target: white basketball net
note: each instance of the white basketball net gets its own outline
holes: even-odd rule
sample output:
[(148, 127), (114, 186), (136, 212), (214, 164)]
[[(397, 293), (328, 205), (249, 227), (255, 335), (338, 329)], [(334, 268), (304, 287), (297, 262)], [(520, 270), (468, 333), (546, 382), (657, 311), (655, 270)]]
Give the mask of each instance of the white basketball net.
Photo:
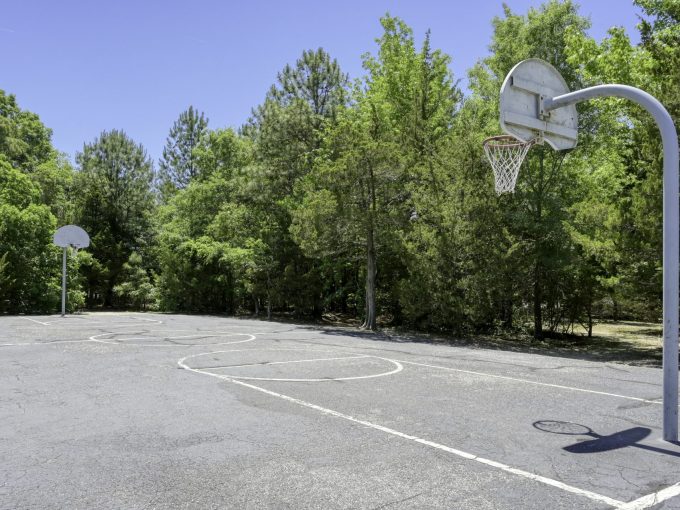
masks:
[(509, 192), (514, 192), (516, 182), (521, 165), (530, 147), (533, 145), (534, 141), (525, 142), (508, 135), (501, 135), (485, 139), (483, 144), (484, 150), (494, 172), (495, 180), (495, 190), (498, 195)]

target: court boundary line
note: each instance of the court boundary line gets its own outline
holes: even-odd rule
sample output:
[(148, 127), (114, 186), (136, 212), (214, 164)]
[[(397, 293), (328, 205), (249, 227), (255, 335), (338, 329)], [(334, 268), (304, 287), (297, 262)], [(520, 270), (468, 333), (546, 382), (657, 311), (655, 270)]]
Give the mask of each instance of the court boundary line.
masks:
[(184, 348), (217, 346), (232, 345), (254, 341), (257, 337), (254, 334), (244, 333), (221, 332), (213, 331), (211, 332), (199, 332), (195, 335), (186, 335), (174, 337), (166, 337), (170, 339), (178, 338), (201, 337), (242, 336), (246, 336), (251, 337), (246, 339), (233, 342), (228, 342), (209, 344), (142, 344), (119, 342), (107, 341), (95, 338), (95, 337), (107, 335), (115, 335), (124, 334), (117, 332), (101, 333), (93, 335), (86, 339), (72, 340), (59, 340), (44, 342), (18, 342), (0, 343), (0, 347), (27, 346), (40, 346), (70, 343), (98, 343), (102, 344), (128, 347), (132, 346), (141, 347), (165, 347)]
[(680, 482), (653, 493), (641, 497), (625, 504), (619, 507), (619, 510), (642, 510), (661, 503), (678, 495), (680, 495)]
[(573, 391), (595, 394), (605, 396), (625, 399), (652, 404), (663, 404), (659, 399), (648, 399), (595, 390), (543, 382), (501, 375), (442, 366), (416, 362), (400, 360), (394, 360), (407, 364), (426, 367), (467, 374), (500, 379), (529, 384)]
[[(625, 399), (652, 404), (662, 405), (662, 398), (650, 399), (594, 390), (583, 388), (561, 385), (502, 375), (443, 366), (409, 361), (393, 358), (386, 358), (402, 363), (422, 366), (457, 372), (466, 373), (479, 376), (509, 380), (517, 382), (572, 391), (588, 393), (617, 398)], [(335, 347), (341, 350), (347, 347), (331, 343), (326, 343), (322, 342), (302, 342), (327, 347)], [(409, 355), (420, 357), (438, 358), (441, 357), (430, 353), (424, 355), (408, 353)], [(372, 347), (367, 350), (374, 351), (386, 350)], [(532, 368), (529, 364), (526, 368)]]
[(46, 326), (48, 326), (51, 324), (44, 322), (43, 322), (23, 316), (22, 318), (29, 321)]
[[(56, 325), (64, 320), (76, 320), (80, 323), (69, 324), (68, 327), (79, 326), (90, 326), (98, 324), (109, 326), (116, 326), (116, 324), (111, 324), (101, 321), (102, 317), (77, 316), (67, 315), (67, 317), (59, 317), (47, 316), (47, 318), (44, 322), (25, 316), (18, 316), (21, 318), (45, 326), (51, 326)], [(112, 317), (123, 317), (138, 321), (144, 321), (159, 324), (164, 324), (165, 322), (159, 319), (151, 319), (143, 317), (138, 317), (132, 314), (125, 314), (107, 313), (107, 316)]]
[[(229, 382), (293, 403), (297, 405), (315, 410), (327, 415), (339, 418), (429, 447), (447, 452), (464, 459), (473, 461), (550, 486), (602, 503), (607, 504), (615, 508), (624, 508), (628, 503), (584, 489), (578, 488), (556, 480), (523, 470), (438, 443), (416, 436), (411, 435), (343, 413), (299, 399), (226, 376), (192, 368), (183, 362), (191, 356), (187, 356), (177, 362), (181, 368), (198, 374), (205, 375)], [(643, 506), (635, 509), (647, 508)]]
[(0, 343), (0, 347), (19, 346), (34, 346), (41, 345), (39, 346), (56, 344), (73, 343), (81, 343), (90, 342), (89, 338), (82, 340), (61, 340), (46, 342), (35, 342), (13, 343)]

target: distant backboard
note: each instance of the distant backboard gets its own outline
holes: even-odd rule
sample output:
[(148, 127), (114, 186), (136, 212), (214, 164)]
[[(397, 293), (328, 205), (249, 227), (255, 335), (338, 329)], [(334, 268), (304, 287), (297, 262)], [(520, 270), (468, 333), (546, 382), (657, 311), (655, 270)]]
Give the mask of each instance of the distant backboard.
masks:
[(555, 151), (576, 147), (578, 132), (578, 117), (575, 105), (570, 105), (547, 112), (543, 112), (542, 107), (543, 98), (550, 98), (570, 92), (569, 88), (560, 73), (551, 64), (539, 59), (527, 59), (517, 64), (507, 75), (502, 85), (500, 93), (500, 124), (503, 131), (525, 142), (541, 136)]
[(90, 243), (90, 239), (88, 235), (81, 227), (74, 225), (67, 225), (58, 229), (53, 236), (54, 244), (60, 247), (67, 247), (69, 246), (77, 248), (83, 248), (88, 247)]

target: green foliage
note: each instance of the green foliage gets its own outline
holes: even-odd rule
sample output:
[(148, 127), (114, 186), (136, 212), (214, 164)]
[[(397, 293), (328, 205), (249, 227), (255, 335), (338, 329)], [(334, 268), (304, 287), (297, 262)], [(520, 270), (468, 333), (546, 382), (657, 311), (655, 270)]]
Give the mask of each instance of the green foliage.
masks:
[(522, 14), (505, 7), (503, 16), (494, 18), (490, 52), (469, 71), (469, 94), (464, 98), (449, 70), (451, 57), (431, 47), (429, 31), (418, 45), (411, 29), (399, 17), (383, 16), (375, 54), (363, 55), (364, 76), (352, 82), (324, 49), (304, 51), (296, 63), (284, 66), (263, 101), (243, 128), (207, 130), (207, 118), (192, 107), (182, 113), (169, 132), (153, 194), (151, 162), (142, 148), (120, 131), (105, 132), (77, 156), (77, 171), (51, 147), (50, 132), (33, 113), (21, 111), (13, 96), (0, 92), (0, 311), (54, 310), (59, 296), (59, 252), (50, 243), (56, 224), (78, 223), (90, 233), (93, 245), (70, 260), (69, 300), (74, 307), (86, 305), (221, 313), (272, 312), (319, 316), (325, 311), (356, 315), (371, 329), (388, 322), (431, 330), (461, 332), (522, 330), (536, 335), (574, 332), (580, 325), (588, 330), (597, 316), (657, 318), (661, 302), (661, 151), (657, 129), (646, 111), (621, 99), (600, 99), (579, 105), (579, 145), (572, 151), (557, 154), (546, 146), (533, 147), (523, 165), (515, 194), (498, 197), (494, 194), (492, 172), (483, 155), (482, 140), (498, 132), (498, 94), (503, 78), (517, 62), (531, 57), (545, 59), (560, 71), (572, 89), (611, 81), (640, 87), (662, 100), (680, 127), (680, 12), (674, 0), (636, 0), (645, 15), (640, 24), (641, 44), (635, 47), (622, 29), (614, 27), (601, 42), (587, 36), (588, 23), (571, 0), (551, 0)]
[(142, 257), (139, 253), (133, 252), (126, 263), (122, 267), (120, 283), (113, 287), (113, 291), (118, 299), (118, 305), (128, 309), (130, 308), (140, 310), (156, 309), (156, 290), (151, 278), (143, 264)]
[[(85, 275), (89, 285), (95, 286), (88, 288), (88, 306), (102, 305), (111, 306), (113, 302), (113, 289), (118, 283), (123, 266), (133, 251), (146, 250), (152, 241), (151, 217), (155, 204), (151, 189), (153, 171), (152, 164), (142, 146), (136, 144), (122, 131), (103, 132), (93, 143), (85, 145), (82, 153), (78, 153), (77, 160), (79, 167), (75, 180), (76, 221), (90, 234), (91, 244), (89, 250), (104, 270), (100, 271), (97, 266), (84, 266)], [(96, 271), (96, 276), (88, 273), (89, 267)]]
[(8, 256), (7, 251), (0, 256), (0, 310), (7, 310), (11, 308), (10, 294), (9, 291), (15, 281), (10, 273), (9, 261), (7, 260)]
[(59, 297), (59, 286), (58, 273), (60, 266), (57, 256), (61, 252), (52, 245), (52, 236), (57, 222), (47, 206), (36, 203), (39, 192), (29, 178), (6, 163), (0, 162), (0, 252), (2, 256), (2, 272), (0, 296), (0, 312), (50, 312), (55, 310)]
[(191, 105), (186, 111), (182, 112), (170, 131), (159, 163), (158, 186), (162, 196), (166, 200), (179, 189), (185, 188), (191, 180), (199, 175), (200, 169), (195, 152), (197, 148), (201, 147), (207, 133), (208, 120), (202, 112), (198, 113)]
[(249, 142), (228, 129), (209, 133), (205, 146), (201, 150), (199, 160), (206, 173), (204, 178), (192, 181), (185, 189), (181, 190), (160, 210), (159, 259), (161, 272), (158, 281), (160, 305), (164, 309), (210, 312), (236, 312), (252, 287), (252, 274), (256, 259), (252, 245), (252, 233), (259, 223), (250, 209), (240, 203), (241, 177), (249, 160)]
[(296, 315), (320, 315), (323, 305), (324, 281), (321, 268), (310, 258), (306, 256), (295, 242), (290, 231), (293, 212), (302, 199), (300, 184), (313, 169), (315, 159), (323, 144), (324, 130), (332, 127), (347, 99), (348, 78), (340, 69), (336, 61), (323, 50), (305, 51), (294, 66), (286, 66), (267, 95), (263, 104), (255, 109), (252, 117), (243, 132), (253, 143), (253, 164), (241, 189), (250, 208), (259, 219), (256, 238), (261, 240), (257, 265), (254, 304), (257, 312), (261, 299), (266, 301), (268, 312), (275, 306), (284, 311), (291, 311)]
[(362, 270), (365, 276), (364, 326), (371, 329), (377, 326), (377, 304), (394, 317), (401, 314), (395, 291), (377, 281), (378, 272), (396, 280), (405, 272), (401, 260), (400, 233), (409, 232), (408, 219), (413, 209), (413, 197), (420, 189), (418, 185), (431, 176), (443, 141), (449, 131), (459, 94), (453, 85), (447, 66), (449, 61), (440, 51), (431, 51), (428, 33), (420, 53), (416, 49), (411, 30), (398, 18), (386, 16), (381, 20), (384, 31), (377, 56), (366, 55), (363, 62), (368, 74), (364, 82), (355, 85), (350, 106), (339, 111), (337, 122), (327, 127), (323, 148), (303, 186), (305, 197), (294, 211), (291, 231), (306, 255), (315, 257), (334, 256), (345, 264), (364, 259)]
[(80, 272), (81, 264), (81, 260), (90, 258), (86, 252), (68, 249), (67, 266), (67, 312), (71, 313), (84, 309), (86, 302), (86, 294), (83, 290), (83, 277)]
[[(70, 168), (51, 146), (51, 131), (41, 123), (38, 116), (33, 113), (20, 109), (14, 96), (0, 90), (0, 312), (39, 312), (50, 313), (56, 311), (59, 298), (60, 277), (60, 264), (59, 251), (52, 243), (52, 235), (57, 224), (54, 212), (67, 209), (66, 184), (71, 176)], [(49, 180), (49, 175), (59, 176)]]
[(28, 176), (21, 172), (12, 168), (6, 161), (0, 160), (0, 201), (5, 204), (20, 208), (24, 208), (38, 199), (39, 191)]
[(57, 219), (60, 225), (72, 223), (74, 221), (75, 211), (74, 203), (72, 199), (74, 180), (74, 170), (71, 164), (64, 155), (55, 155), (55, 157), (44, 163), (38, 165), (30, 175), (40, 192), (40, 203), (47, 205), (50, 209)]
[[(662, 197), (661, 150), (658, 129), (650, 116), (638, 106), (624, 100), (607, 100), (595, 102), (598, 121), (590, 135), (588, 151), (582, 155), (598, 162), (587, 175), (597, 178), (588, 182), (591, 199), (584, 202), (583, 210), (606, 207), (609, 211), (607, 221), (597, 227), (598, 245), (607, 242), (610, 249), (598, 251), (597, 257), (604, 270), (599, 277), (607, 298), (607, 306), (613, 315), (657, 319), (661, 305)], [(654, 95), (664, 104), (678, 125), (680, 118), (680, 94), (677, 89), (680, 58), (677, 2), (651, 0), (636, 2), (648, 17), (640, 22), (642, 45), (634, 46), (622, 29), (610, 29), (608, 36), (599, 44), (583, 35), (569, 34), (567, 49), (569, 64), (581, 70), (585, 84), (616, 82), (641, 88)]]
[(0, 155), (14, 167), (26, 172), (32, 172), (37, 166), (50, 160), (55, 155), (51, 143), (51, 131), (44, 126), (36, 114), (19, 108), (15, 96), (0, 90)]
[(308, 106), (312, 114), (319, 123), (328, 118), (334, 118), (338, 108), (346, 103), (346, 87), (348, 79), (347, 75), (342, 72), (336, 60), (331, 60), (331, 56), (320, 47), (316, 51), (310, 50), (303, 51), (301, 58), (297, 60), (295, 66), (286, 65), (278, 75), (278, 83), (270, 89), (269, 98), (278, 104), (285, 106), (290, 106), (296, 103), (303, 103)]
[(255, 141), (256, 155), (267, 182), (262, 184), (278, 199), (292, 194), (296, 181), (310, 171), (316, 150), (321, 146), (323, 128), (334, 121), (337, 111), (346, 103), (348, 76), (342, 73), (336, 60), (321, 48), (316, 51), (304, 51), (293, 68), (287, 64), (277, 77), (277, 83), (271, 87), (263, 104), (253, 110), (253, 115), (243, 132)]

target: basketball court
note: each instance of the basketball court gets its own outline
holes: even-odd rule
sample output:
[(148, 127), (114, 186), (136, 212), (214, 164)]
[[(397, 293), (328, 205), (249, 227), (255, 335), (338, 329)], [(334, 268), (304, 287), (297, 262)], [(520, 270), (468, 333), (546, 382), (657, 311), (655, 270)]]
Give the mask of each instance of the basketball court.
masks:
[(1, 508), (526, 508), (680, 508), (680, 446), (662, 440), (662, 370), (522, 353), (400, 341), (351, 329), (313, 327), (261, 321), (183, 315), (94, 313), (74, 316), (0, 316), (0, 340), (2, 356), (3, 418), (0, 422)]

